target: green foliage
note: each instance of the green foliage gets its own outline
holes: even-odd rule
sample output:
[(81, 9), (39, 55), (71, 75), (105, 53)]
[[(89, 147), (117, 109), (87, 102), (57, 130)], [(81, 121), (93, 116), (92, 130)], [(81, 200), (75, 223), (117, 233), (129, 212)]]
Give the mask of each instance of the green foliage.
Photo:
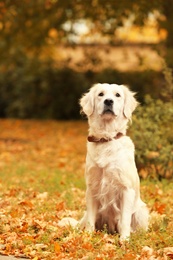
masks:
[(142, 177), (146, 177), (148, 174), (153, 177), (159, 178), (164, 177), (172, 177), (172, 170), (173, 164), (172, 166), (173, 151), (172, 153), (173, 144), (172, 129), (173, 125), (172, 121), (173, 115), (173, 108), (171, 102), (164, 103), (163, 101), (159, 100), (155, 100), (148, 96), (147, 96), (145, 100), (145, 105), (138, 108), (134, 116), (133, 121), (133, 125), (130, 130), (131, 131), (132, 139), (134, 140), (136, 149), (136, 159), (138, 168), (141, 173)]
[(136, 159), (138, 167), (142, 177), (146, 177), (148, 174), (153, 177), (158, 178), (166, 177), (167, 178), (173, 177), (173, 138), (172, 134), (173, 124), (172, 117), (173, 119), (173, 113), (172, 98), (173, 88), (172, 71), (164, 65), (164, 72), (166, 83), (165, 88), (161, 92), (161, 93), (167, 101), (165, 102), (159, 99), (154, 99), (149, 96), (146, 96), (144, 105), (139, 107), (136, 112), (134, 116), (133, 123), (131, 130), (132, 137), (135, 143), (136, 149)]
[(36, 57), (34, 58), (30, 58), (25, 55), (17, 55), (12, 64), (8, 67), (0, 66), (0, 117), (27, 118), (44, 118), (69, 119), (80, 118), (78, 101), (82, 94), (96, 82), (104, 82), (122, 84), (126, 84), (133, 87), (133, 91), (138, 91), (138, 100), (143, 103), (143, 98), (146, 93), (151, 93), (153, 98), (158, 98), (160, 95), (160, 88), (162, 87), (164, 79), (160, 73), (152, 71), (138, 72), (126, 72), (124, 73), (109, 69), (97, 73), (92, 71), (82, 72), (77, 72), (65, 67), (60, 69), (50, 60), (41, 60)]
[(1, 117), (33, 118), (42, 118), (69, 119), (79, 117), (79, 107), (77, 106), (79, 98), (84, 91), (85, 82), (84, 75), (73, 71), (67, 68), (60, 70), (54, 68), (52, 63), (48, 61), (46, 62), (42, 62), (36, 59), (31, 59), (25, 60), (20, 60), (20, 64), (14, 68), (10, 68), (0, 75), (0, 89), (1, 101), (0, 105), (1, 111)]

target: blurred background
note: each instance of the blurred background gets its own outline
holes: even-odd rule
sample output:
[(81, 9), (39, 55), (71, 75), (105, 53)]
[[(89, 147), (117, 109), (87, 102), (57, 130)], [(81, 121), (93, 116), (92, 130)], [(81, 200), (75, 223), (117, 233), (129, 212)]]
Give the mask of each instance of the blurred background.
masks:
[(164, 71), (165, 61), (168, 67), (173, 68), (173, 0), (124, 0), (120, 1), (116, 0), (89, 0), (85, 1), (79, 0), (22, 0), (0, 0), (0, 117), (35, 118), (74, 119), (80, 117), (79, 113), (78, 100), (82, 93), (88, 89), (93, 83), (102, 82), (125, 84), (129, 85), (131, 89), (138, 92), (138, 98), (143, 104), (145, 95), (149, 94), (154, 98), (167, 100), (171, 97), (164, 93), (165, 83)]
[(15, 118), (28, 119), (32, 118), (43, 119), (56, 119), (71, 120), (80, 118), (78, 101), (82, 94), (95, 82), (105, 82), (129, 85), (132, 90), (137, 92), (137, 98), (141, 104), (133, 117), (134, 125), (129, 129), (136, 146), (136, 156), (138, 168), (141, 176), (145, 177), (146, 171), (160, 177), (172, 177), (173, 159), (173, 138), (172, 134), (173, 124), (173, 108), (172, 104), (173, 82), (172, 74), (173, 62), (173, 0), (106, 0), (72, 0), (0, 0), (0, 118)]

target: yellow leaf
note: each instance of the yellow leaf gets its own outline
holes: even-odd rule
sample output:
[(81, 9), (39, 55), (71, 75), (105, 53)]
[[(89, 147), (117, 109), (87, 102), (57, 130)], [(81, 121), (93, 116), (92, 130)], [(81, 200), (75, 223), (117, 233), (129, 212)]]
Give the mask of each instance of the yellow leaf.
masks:
[(37, 256), (32, 259), (33, 260), (38, 260), (38, 257)]

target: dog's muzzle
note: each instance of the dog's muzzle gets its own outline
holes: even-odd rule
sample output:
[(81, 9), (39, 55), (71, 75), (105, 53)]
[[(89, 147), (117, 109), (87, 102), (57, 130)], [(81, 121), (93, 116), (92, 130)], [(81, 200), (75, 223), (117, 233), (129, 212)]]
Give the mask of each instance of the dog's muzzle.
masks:
[(113, 114), (114, 115), (113, 107), (114, 101), (111, 99), (105, 99), (104, 102), (104, 107), (103, 114)]

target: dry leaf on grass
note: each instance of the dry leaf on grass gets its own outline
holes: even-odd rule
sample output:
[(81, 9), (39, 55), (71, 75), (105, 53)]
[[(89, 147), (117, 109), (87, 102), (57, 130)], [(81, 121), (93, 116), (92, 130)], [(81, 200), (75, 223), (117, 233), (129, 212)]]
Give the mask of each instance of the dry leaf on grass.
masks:
[[(1, 120), (0, 139), (0, 254), (28, 257), (33, 260), (90, 259), (102, 260), (107, 259), (135, 259), (144, 260), (153, 259), (162, 260), (173, 259), (173, 251), (170, 245), (173, 225), (172, 212), (172, 202), (173, 190), (171, 186), (166, 189), (160, 181), (158, 184), (152, 183), (148, 183), (141, 186), (141, 193), (144, 197), (151, 210), (150, 229), (146, 234), (132, 234), (132, 242), (125, 244), (123, 248), (118, 244), (118, 236), (105, 234), (105, 232), (95, 232), (91, 234), (74, 228), (78, 222), (85, 209), (84, 165), (86, 150), (87, 122), (26, 121), (12, 120)], [(143, 245), (148, 245), (152, 244), (152, 247)], [(160, 244), (162, 249), (158, 250)]]

